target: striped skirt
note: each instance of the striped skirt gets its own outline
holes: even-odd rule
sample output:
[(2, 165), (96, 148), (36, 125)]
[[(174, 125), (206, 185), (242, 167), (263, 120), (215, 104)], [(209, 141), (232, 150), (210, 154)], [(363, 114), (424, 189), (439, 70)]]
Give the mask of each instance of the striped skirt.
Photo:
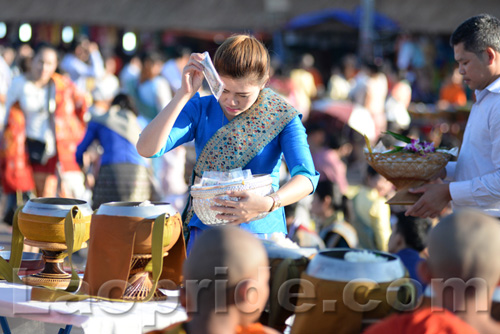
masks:
[(151, 192), (151, 184), (147, 167), (139, 165), (123, 163), (125, 164), (118, 164), (104, 165), (100, 166), (99, 172), (93, 192), (92, 203), (93, 209), (97, 209), (103, 203), (118, 201), (124, 201), (141, 202), (146, 200), (150, 200)]

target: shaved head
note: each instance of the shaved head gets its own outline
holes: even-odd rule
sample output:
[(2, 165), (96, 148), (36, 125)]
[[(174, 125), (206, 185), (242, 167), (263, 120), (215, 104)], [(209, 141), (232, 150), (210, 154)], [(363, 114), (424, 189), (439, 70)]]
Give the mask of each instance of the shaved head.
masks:
[(207, 313), (215, 312), (217, 313), (224, 312), (227, 308), (236, 307), (239, 315), (238, 324), (247, 325), (257, 320), (264, 308), (269, 295), (269, 271), (267, 254), (260, 240), (248, 232), (234, 226), (224, 226), (212, 228), (203, 232), (201, 236), (197, 239), (184, 265), (184, 274), (186, 291), (187, 309), (188, 313), (198, 312)]
[(230, 285), (235, 285), (241, 280), (253, 277), (256, 273), (259, 266), (268, 266), (267, 254), (261, 242), (250, 233), (238, 228), (230, 226), (212, 228), (204, 232), (197, 240), (188, 258), (185, 263), (185, 279), (216, 279), (215, 268), (220, 268), (224, 267), (228, 268), (228, 280)]
[(473, 278), (484, 278), (490, 287), (495, 287), (500, 278), (500, 222), (496, 219), (477, 211), (469, 210), (462, 210), (444, 218), (431, 230), (428, 241), (429, 255), (429, 264), (433, 277), (446, 279), (451, 278), (459, 278), (466, 280)]

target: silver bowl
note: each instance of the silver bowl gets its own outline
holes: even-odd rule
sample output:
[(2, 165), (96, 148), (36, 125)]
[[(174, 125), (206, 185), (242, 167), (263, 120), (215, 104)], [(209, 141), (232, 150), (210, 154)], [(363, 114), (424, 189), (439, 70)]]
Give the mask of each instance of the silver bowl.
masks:
[[(249, 191), (262, 196), (270, 195), (273, 191), (272, 184), (272, 179), (270, 175), (258, 174), (260, 175), (254, 175), (253, 178), (227, 184), (214, 186), (192, 186), (190, 192), (193, 199), (192, 203), (195, 213), (202, 222), (207, 225), (223, 225), (230, 222), (226, 220), (217, 218), (215, 216), (221, 213), (210, 208), (212, 206), (219, 206), (213, 199), (218, 198), (228, 200), (237, 200), (237, 198), (231, 197), (225, 194), (228, 191)], [(269, 213), (265, 212), (248, 221), (252, 221), (264, 218)]]
[(390, 282), (401, 278), (405, 276), (405, 268), (399, 257), (388, 253), (370, 250), (370, 252), (388, 259), (386, 262), (351, 262), (343, 260), (345, 253), (353, 251), (361, 252), (361, 249), (338, 248), (320, 251), (310, 262), (307, 268), (306, 273), (310, 276), (325, 280), (343, 282), (348, 282), (355, 279), (366, 279), (374, 281), (378, 283)]

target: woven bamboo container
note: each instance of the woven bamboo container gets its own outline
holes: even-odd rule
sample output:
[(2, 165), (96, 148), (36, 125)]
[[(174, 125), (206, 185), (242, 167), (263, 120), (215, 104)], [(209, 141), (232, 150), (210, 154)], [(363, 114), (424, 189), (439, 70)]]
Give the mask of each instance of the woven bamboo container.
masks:
[[(270, 175), (254, 175), (253, 178), (223, 185), (211, 186), (195, 186), (191, 187), (191, 195), (193, 199), (192, 205), (196, 214), (203, 223), (207, 225), (226, 225), (229, 221), (217, 218), (216, 217), (220, 212), (211, 209), (210, 206), (219, 206), (213, 199), (218, 198), (228, 200), (237, 200), (237, 198), (232, 198), (225, 194), (228, 191), (242, 191), (247, 190), (262, 196), (266, 196), (273, 192), (272, 183), (272, 179)], [(264, 218), (269, 213), (263, 213), (249, 221), (252, 221)]]
[(451, 154), (440, 152), (426, 153), (422, 155), (417, 153), (403, 152), (397, 152), (393, 153), (365, 153), (368, 164), (376, 170), (380, 174), (393, 183), (398, 191), (398, 193), (386, 203), (391, 204), (402, 204), (400, 205), (414, 204), (420, 196), (415, 194), (410, 194), (407, 188), (418, 187), (430, 181), (440, 170), (444, 168), (451, 157)]

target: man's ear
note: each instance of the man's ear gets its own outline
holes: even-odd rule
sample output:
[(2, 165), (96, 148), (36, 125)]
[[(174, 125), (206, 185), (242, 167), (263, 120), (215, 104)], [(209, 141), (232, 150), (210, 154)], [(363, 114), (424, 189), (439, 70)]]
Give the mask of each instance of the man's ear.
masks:
[(488, 58), (488, 65), (491, 65), (499, 55), (498, 54), (493, 48), (489, 47), (487, 47), (485, 51), (486, 54)]
[(238, 283), (235, 289), (235, 302), (239, 310), (245, 313), (252, 313), (256, 311), (262, 312), (262, 310), (259, 310), (257, 306), (258, 302), (258, 296), (261, 291), (258, 291), (257, 287), (251, 279), (247, 279)]
[(243, 280), (237, 284), (235, 288), (234, 294), (235, 294), (234, 299), (236, 303), (246, 302), (248, 297), (248, 291), (251, 287), (250, 282), (247, 280)]
[(426, 283), (428, 284), (431, 282), (432, 276), (428, 261), (426, 260), (421, 260), (417, 265), (417, 273), (421, 280)]

